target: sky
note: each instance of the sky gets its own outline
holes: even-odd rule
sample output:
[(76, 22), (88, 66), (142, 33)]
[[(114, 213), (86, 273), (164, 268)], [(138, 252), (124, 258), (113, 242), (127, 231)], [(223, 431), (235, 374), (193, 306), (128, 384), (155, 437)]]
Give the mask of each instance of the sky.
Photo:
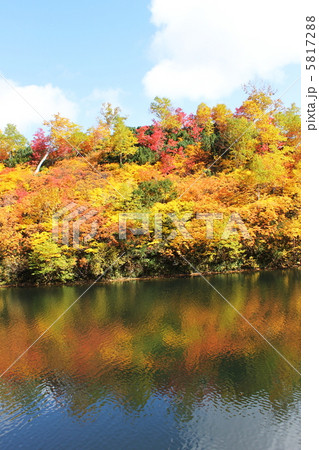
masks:
[(251, 0), (221, 2), (214, 0), (95, 0), (89, 1), (76, 0), (46, 2), (35, 0), (3, 1), (1, 9), (0, 48), (0, 130), (8, 123), (15, 123), (19, 130), (29, 138), (47, 120), (57, 113), (74, 121), (86, 129), (95, 124), (102, 104), (109, 101), (113, 106), (120, 106), (130, 126), (150, 124), (153, 120), (148, 107), (155, 96), (171, 98), (174, 107), (182, 107), (186, 113), (196, 112), (197, 105), (204, 101), (211, 107), (222, 102), (233, 110), (241, 104), (245, 97), (242, 86), (250, 81), (271, 86), (287, 107), (294, 101), (300, 107), (300, 61), (299, 10), (291, 8), (291, 2), (270, 0), (256, 8), (256, 2)]

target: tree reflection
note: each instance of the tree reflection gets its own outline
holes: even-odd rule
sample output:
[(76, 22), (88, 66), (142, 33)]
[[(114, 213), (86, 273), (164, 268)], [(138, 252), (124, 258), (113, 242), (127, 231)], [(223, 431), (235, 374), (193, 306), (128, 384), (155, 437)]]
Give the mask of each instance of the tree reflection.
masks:
[[(242, 404), (254, 396), (267, 396), (274, 410), (287, 407), (299, 390), (299, 376), (259, 335), (202, 280), (195, 278), (164, 281), (127, 283), (97, 286), (71, 308), (66, 315), (3, 376), (0, 396), (5, 412), (20, 408), (32, 410), (41, 399), (49, 398), (59, 405), (66, 405), (70, 414), (83, 418), (92, 409), (99, 409), (103, 403), (109, 402), (137, 414), (157, 395), (166, 396), (176, 415), (186, 420), (190, 417), (195, 406), (209, 398)], [(300, 283), (298, 271), (215, 276), (212, 280), (224, 293), (231, 289), (231, 302), (295, 367), (299, 368), (300, 350)], [(2, 372), (66, 309), (84, 289), (74, 287), (64, 287), (2, 290), (0, 294), (0, 337), (3, 344), (0, 353), (0, 366)]]

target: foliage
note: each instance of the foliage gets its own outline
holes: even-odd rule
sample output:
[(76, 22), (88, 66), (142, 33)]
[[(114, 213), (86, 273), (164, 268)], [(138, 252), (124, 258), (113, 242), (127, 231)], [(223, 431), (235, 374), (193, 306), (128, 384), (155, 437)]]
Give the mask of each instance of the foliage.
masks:
[(110, 144), (110, 153), (119, 158), (120, 167), (123, 163), (130, 155), (135, 155), (137, 148), (136, 150), (137, 139), (133, 132), (124, 124), (124, 119), (120, 117), (116, 119), (114, 127), (114, 131), (111, 137)]
[(2, 133), (0, 129), (0, 160), (8, 160), (13, 159), (17, 152), (23, 150), (27, 145), (27, 139), (20, 133), (18, 131), (15, 125), (11, 124), (7, 124), (3, 133)]
[(138, 188), (133, 191), (133, 197), (136, 198), (137, 197), (140, 201), (142, 206), (149, 207), (156, 203), (165, 203), (175, 199), (177, 196), (177, 191), (173, 187), (172, 181), (168, 179), (160, 180), (159, 181), (155, 180), (144, 181), (138, 184)]
[(27, 163), (31, 160), (33, 152), (32, 153), (32, 148), (29, 146), (25, 146), (27, 147), (20, 148), (13, 154), (7, 159), (3, 161), (6, 166), (11, 168), (16, 166), (19, 164)]
[[(209, 106), (201, 102), (195, 114), (187, 114), (172, 105), (169, 99), (156, 97), (150, 107), (156, 118), (153, 124), (130, 128), (120, 110), (107, 103), (103, 105), (96, 125), (86, 131), (76, 124), (57, 114), (35, 133), (30, 143), (10, 123), (0, 135), (0, 277), (2, 283), (39, 282), (45, 283), (97, 278), (111, 265), (106, 277), (167, 275), (193, 272), (180, 255), (184, 255), (202, 271), (218, 271), (265, 268), (291, 267), (300, 264), (300, 115), (295, 105), (285, 109), (269, 89), (262, 90), (251, 87), (246, 88), (247, 98), (233, 114), (225, 105)], [(53, 216), (74, 207), (81, 208), (68, 221), (70, 231), (81, 215), (94, 211), (91, 218), (81, 224), (78, 248), (60, 238), (53, 240), (52, 231)], [(119, 238), (119, 214), (128, 212), (149, 212), (149, 233), (137, 236), (129, 232), (127, 241)], [(226, 224), (233, 213), (239, 214), (249, 232), (250, 240), (235, 232), (227, 239), (222, 238)], [(207, 239), (204, 219), (195, 218), (197, 213), (221, 213), (224, 219), (214, 221), (213, 239)], [(185, 227), (194, 239), (189, 239), (174, 227), (174, 222), (182, 220), (186, 214), (188, 218)], [(163, 240), (158, 239), (155, 223), (155, 214), (162, 215)], [(128, 223), (129, 228), (138, 228), (138, 221)], [(94, 235), (89, 238), (93, 226), (97, 226)]]
[(76, 262), (75, 258), (69, 255), (68, 256), (69, 251), (58, 246), (57, 243), (53, 242), (48, 234), (49, 233), (37, 233), (32, 236), (31, 240), (31, 250), (29, 260), (32, 273), (40, 282), (61, 281), (63, 282), (72, 280), (74, 276), (73, 272), (73, 268)]

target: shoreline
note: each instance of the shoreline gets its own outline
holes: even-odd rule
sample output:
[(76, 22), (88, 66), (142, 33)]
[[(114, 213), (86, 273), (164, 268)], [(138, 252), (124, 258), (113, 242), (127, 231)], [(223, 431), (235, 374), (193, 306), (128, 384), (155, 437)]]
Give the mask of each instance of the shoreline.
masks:
[(43, 287), (66, 286), (76, 286), (97, 284), (106, 284), (123, 282), (136, 281), (142, 281), (163, 280), (168, 279), (189, 278), (205, 276), (216, 275), (224, 275), (238, 273), (245, 273), (268, 272), (279, 270), (285, 270), (296, 269), (301, 270), (301, 265), (296, 265), (296, 266), (271, 269), (262, 269), (258, 268), (254, 269), (240, 269), (220, 271), (199, 272), (195, 272), (183, 274), (165, 275), (142, 277), (121, 277), (112, 279), (108, 279), (101, 281), (96, 281), (93, 279), (89, 279), (81, 281), (76, 281), (64, 283), (63, 282), (41, 283), (27, 283), (7, 284), (1, 285), (0, 283), (0, 288), (27, 287)]

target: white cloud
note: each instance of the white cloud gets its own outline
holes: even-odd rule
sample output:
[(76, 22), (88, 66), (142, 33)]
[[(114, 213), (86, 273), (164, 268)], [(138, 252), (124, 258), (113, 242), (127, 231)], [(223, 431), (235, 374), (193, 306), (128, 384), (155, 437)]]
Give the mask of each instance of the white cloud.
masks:
[(5, 81), (0, 75), (0, 128), (2, 132), (8, 122), (16, 125), (19, 131), (30, 139), (34, 133), (38, 128), (43, 126), (43, 121), (51, 119), (53, 115), (59, 113), (73, 121), (81, 120), (84, 126), (89, 127), (95, 123), (103, 102), (110, 102), (113, 107), (119, 106), (124, 114), (128, 113), (127, 109), (121, 105), (120, 97), (124, 92), (120, 89), (93, 89), (90, 94), (85, 97), (73, 101), (69, 100), (61, 88), (53, 86), (51, 83), (41, 86), (37, 85), (30, 85), (22, 86), (11, 80)]
[(83, 100), (88, 101), (99, 101), (102, 103), (110, 103), (114, 106), (119, 106), (120, 101), (119, 98), (122, 93), (123, 93), (122, 89), (114, 89), (110, 88), (105, 90), (96, 88), (91, 92), (92, 93)]
[(287, 64), (300, 62), (300, 53), (299, 48), (302, 41), (299, 32), (299, 10), (286, 0), (279, 2), (275, 0), (269, 0), (265, 3), (258, 3), (254, 0), (230, 0), (226, 2), (211, 0), (153, 0), (151, 4), (152, 22), (159, 28), (153, 38), (151, 49), (155, 59), (155, 65), (145, 76), (143, 81), (146, 92), (150, 97), (158, 96), (166, 96), (173, 99), (212, 100), (228, 95), (243, 84), (257, 77), (267, 81), (278, 80), (283, 76), (282, 68)]
[(0, 129), (3, 129), (7, 123), (12, 123), (16, 125), (20, 132), (27, 134), (30, 131), (34, 132), (36, 128), (41, 126), (44, 120), (50, 119), (53, 115), (58, 113), (73, 120), (76, 118), (78, 110), (76, 104), (67, 98), (61, 89), (48, 84), (42, 86), (36, 85), (31, 85), (21, 86), (10, 80), (6, 81), (0, 77)]

